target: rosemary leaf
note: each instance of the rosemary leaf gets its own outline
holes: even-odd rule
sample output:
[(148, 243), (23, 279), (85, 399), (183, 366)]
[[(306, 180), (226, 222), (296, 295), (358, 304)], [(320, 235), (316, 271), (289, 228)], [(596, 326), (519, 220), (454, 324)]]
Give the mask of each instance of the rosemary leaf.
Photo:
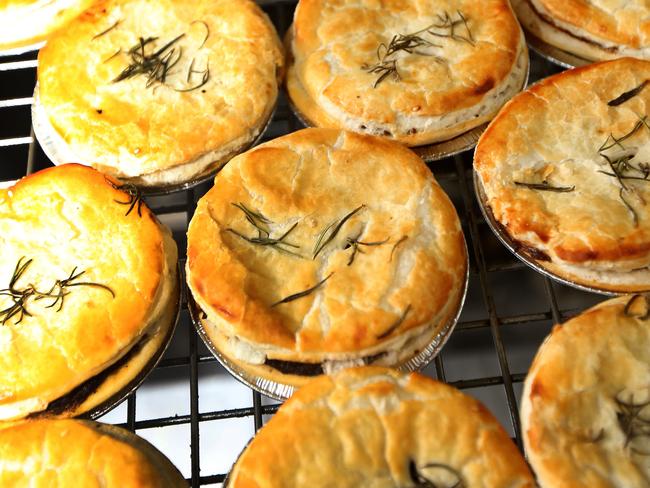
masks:
[(288, 296), (272, 304), (272, 307), (299, 299), (309, 295), (318, 289), (323, 286), (326, 281), (329, 280), (334, 273), (332, 272), (326, 277), (315, 285), (305, 290)]
[(648, 83), (649, 80), (645, 80), (645, 81), (635, 88), (625, 92), (620, 95), (614, 99), (609, 101), (607, 104), (609, 106), (618, 106), (624, 103), (640, 93), (645, 87)]
[(396, 248), (408, 239), (408, 237), (407, 235), (403, 235), (392, 247), (389, 261), (392, 262), (393, 256), (396, 249)]
[(115, 189), (123, 192), (127, 194), (128, 198), (126, 201), (116, 200), (113, 201), (121, 205), (128, 205), (128, 208), (125, 214), (127, 216), (137, 207), (137, 213), (140, 218), (142, 216), (141, 209), (143, 202), (143, 197), (141, 191), (134, 185), (127, 183), (119, 185), (114, 183), (107, 178), (104, 179)]
[(347, 265), (349, 266), (353, 263), (357, 253), (364, 254), (364, 251), (359, 246), (380, 246), (387, 243), (389, 241), (389, 237), (382, 241), (371, 242), (367, 242), (359, 241), (357, 236), (357, 238), (346, 238), (346, 244), (345, 249), (352, 248), (353, 250), (348, 261)]
[(338, 223), (334, 222), (329, 224), (319, 235), (313, 250), (313, 255), (312, 259), (315, 259), (318, 255), (336, 236), (344, 224), (354, 215), (362, 209), (365, 208), (365, 205), (361, 205), (350, 212), (341, 219)]
[(93, 36), (91, 40), (94, 40), (98, 38), (103, 36), (114, 29), (120, 24), (122, 20), (118, 19), (116, 22), (109, 27), (103, 31)]
[(624, 189), (625, 188), (620, 188), (619, 192), (619, 196), (624, 205), (626, 206), (631, 213), (632, 214), (634, 226), (637, 227), (639, 222), (638, 215), (634, 208), (631, 205), (625, 198), (623, 195)]
[(575, 190), (575, 186), (567, 186), (561, 187), (551, 185), (546, 181), (539, 183), (529, 183), (517, 181), (513, 181), (515, 185), (525, 187), (531, 189), (543, 191), (560, 192), (571, 192)]
[(206, 33), (204, 38), (198, 49), (200, 49), (204, 47), (207, 41), (210, 36), (210, 30), (208, 25), (205, 21), (199, 20), (195, 20), (189, 24), (191, 25), (198, 24), (202, 24), (205, 28), (206, 29)]
[(409, 304), (404, 311), (400, 317), (387, 328), (384, 332), (377, 336), (377, 339), (383, 339), (387, 337), (394, 331), (403, 323), (411, 309), (411, 304)]

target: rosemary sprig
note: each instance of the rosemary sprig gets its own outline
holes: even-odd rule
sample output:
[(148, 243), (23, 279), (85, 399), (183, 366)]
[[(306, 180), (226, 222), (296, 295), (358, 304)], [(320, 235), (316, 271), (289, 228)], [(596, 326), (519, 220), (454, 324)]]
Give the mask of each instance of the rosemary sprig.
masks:
[[(430, 52), (431, 48), (442, 48), (443, 46), (425, 38), (426, 34), (439, 38), (448, 38), (455, 41), (466, 42), (473, 46), (475, 42), (466, 18), (461, 12), (457, 11), (459, 19), (455, 20), (448, 14), (445, 10), (442, 14), (437, 14), (437, 20), (425, 28), (413, 33), (394, 35), (388, 44), (380, 43), (376, 51), (377, 60), (375, 64), (363, 64), (361, 68), (369, 73), (379, 75), (373, 85), (374, 89), (382, 82), (390, 77), (395, 81), (401, 81), (401, 76), (398, 69), (396, 55), (401, 52), (413, 55), (432, 56), (436, 62), (445, 62), (445, 59)], [(462, 35), (457, 32), (456, 27), (462, 24), (467, 34)], [(430, 50), (426, 52), (420, 48), (426, 48)]]
[(359, 241), (357, 235), (357, 238), (346, 238), (346, 244), (344, 249), (352, 248), (353, 250), (349, 258), (347, 265), (349, 266), (353, 263), (357, 253), (365, 254), (365, 253), (360, 246), (380, 246), (387, 243), (389, 240), (389, 238), (384, 239), (386, 240), (371, 242), (367, 242)]
[(125, 214), (127, 216), (137, 207), (137, 213), (140, 218), (142, 216), (141, 209), (143, 202), (143, 196), (140, 190), (132, 184), (126, 183), (118, 185), (114, 183), (107, 178), (105, 179), (114, 189), (125, 192), (128, 196), (128, 200), (124, 201), (116, 199), (113, 201), (121, 205), (128, 205), (128, 208)]
[(408, 239), (408, 237), (407, 235), (403, 235), (393, 246), (391, 250), (390, 257), (389, 261), (392, 262), (393, 256), (395, 252), (396, 248)]
[(336, 236), (345, 223), (354, 215), (362, 209), (365, 208), (365, 205), (361, 205), (356, 208), (343, 217), (340, 221), (331, 223), (322, 230), (318, 237), (314, 247), (312, 259), (315, 259), (318, 255)]
[(299, 246), (284, 241), (297, 226), (299, 222), (296, 222), (285, 232), (279, 238), (274, 238), (270, 237), (270, 231), (268, 224), (274, 223), (260, 213), (250, 209), (244, 204), (240, 202), (231, 204), (243, 212), (247, 220), (258, 232), (257, 237), (249, 237), (231, 228), (225, 229), (228, 231), (248, 242), (255, 245), (268, 246), (280, 252), (302, 258), (302, 256), (288, 248), (299, 249)]
[(334, 273), (332, 272), (326, 277), (315, 285), (305, 290), (288, 296), (272, 304), (272, 307), (299, 299), (309, 295), (318, 289), (325, 284), (325, 282), (329, 280)]
[(377, 339), (382, 339), (387, 337), (401, 325), (404, 321), (409, 313), (411, 309), (411, 304), (409, 304), (404, 311), (401, 316), (388, 327), (384, 332), (377, 336)]
[(531, 189), (543, 191), (560, 192), (571, 192), (575, 190), (575, 186), (554, 186), (550, 184), (545, 180), (540, 183), (529, 183), (517, 181), (513, 181), (515, 185), (525, 187)]
[(107, 291), (115, 298), (115, 294), (111, 288), (105, 285), (99, 283), (86, 281), (80, 282), (74, 282), (86, 272), (84, 271), (77, 272), (78, 267), (74, 267), (68, 277), (61, 280), (57, 280), (47, 292), (42, 292), (37, 290), (34, 285), (29, 284), (23, 288), (19, 288), (17, 284), (34, 260), (21, 257), (17, 262), (8, 287), (0, 290), (0, 296), (5, 296), (9, 297), (13, 303), (7, 308), (0, 310), (0, 321), (3, 326), (13, 317), (18, 316), (16, 324), (21, 322), (25, 316), (32, 316), (27, 307), (29, 299), (32, 298), (36, 301), (44, 299), (54, 299), (46, 308), (52, 308), (58, 305), (57, 312), (61, 310), (64, 304), (65, 297), (70, 294), (69, 288), (77, 286), (84, 286), (100, 288)]
[(645, 87), (648, 84), (649, 80), (645, 80), (645, 81), (635, 88), (625, 92), (620, 95), (614, 99), (609, 101), (607, 104), (609, 106), (618, 106), (624, 103), (640, 93)]
[[(420, 488), (451, 488), (465, 488), (466, 486), (460, 474), (457, 470), (446, 464), (440, 463), (429, 463), (418, 468), (414, 460), (409, 460), (409, 475), (415, 487)], [(429, 477), (425, 476), (421, 473), (424, 469), (433, 470), (437, 470), (439, 473), (439, 477), (444, 477), (444, 485), (438, 483), (430, 480)]]
[(103, 61), (103, 63), (106, 63), (111, 60), (118, 56), (118, 55), (122, 53), (122, 52), (121, 48), (118, 48), (117, 51)]
[(114, 29), (121, 23), (122, 19), (118, 19), (116, 22), (109, 27), (103, 31), (93, 36), (91, 40), (94, 40), (105, 35)]
[[(636, 404), (632, 396), (629, 401), (624, 401), (617, 396), (614, 398), (617, 408), (617, 418), (618, 424), (625, 437), (625, 448), (637, 438), (650, 438), (650, 419), (646, 418), (641, 415), (644, 410), (650, 405), (650, 400)], [(630, 446), (632, 450), (638, 454), (645, 455), (650, 455), (650, 452), (641, 451), (634, 447)]]

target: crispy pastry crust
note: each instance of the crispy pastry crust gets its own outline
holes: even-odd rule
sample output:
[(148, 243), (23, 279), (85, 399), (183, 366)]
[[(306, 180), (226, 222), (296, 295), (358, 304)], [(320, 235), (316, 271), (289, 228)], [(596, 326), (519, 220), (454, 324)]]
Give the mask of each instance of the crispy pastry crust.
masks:
[[(143, 185), (185, 182), (232, 155), (257, 137), (271, 115), (278, 93), (278, 83), (283, 64), (282, 48), (274, 28), (264, 13), (251, 0), (192, 0), (188, 2), (135, 0), (110, 0), (100, 3), (81, 16), (63, 32), (53, 37), (39, 55), (38, 81), (40, 101), (55, 131), (62, 137), (78, 160), (119, 177), (139, 178), (136, 182)], [(139, 38), (158, 37), (144, 49), (148, 55), (182, 34), (170, 59), (170, 68), (163, 84), (155, 82), (148, 89), (146, 74), (115, 82), (130, 62), (128, 50), (139, 42)], [(210, 67), (208, 82), (199, 88), (190, 90), (202, 83), (204, 72)]]
[[(528, 55), (522, 32), (507, 1), (499, 0), (450, 2), (446, 0), (405, 2), (396, 0), (374, 4), (358, 0), (347, 1), (343, 3), (326, 0), (301, 0), (296, 10), (290, 43), (292, 56), (287, 77), (287, 87), (291, 100), (301, 114), (313, 125), (338, 128), (388, 137), (413, 146), (449, 139), (489, 120), (507, 100), (522, 88), (528, 68)], [(457, 12), (461, 12), (467, 21), (474, 43), (426, 35), (427, 40), (442, 47), (415, 49), (435, 56), (400, 53), (393, 59), (398, 59), (399, 82), (389, 78), (372, 88), (380, 74), (367, 72), (362, 66), (378, 63), (377, 49), (381, 43), (388, 44), (395, 35), (413, 33), (439, 20), (436, 16), (446, 12), (459, 23), (455, 28), (455, 35), (469, 36)]]
[[(618, 416), (622, 411), (616, 400), (640, 404), (649, 401), (650, 369), (650, 322), (625, 315), (624, 309), (631, 297), (627, 296), (603, 302), (562, 325), (557, 325), (539, 350), (526, 379), (522, 400), (521, 416), (526, 452), (542, 488), (647, 487), (650, 482), (650, 472), (646, 456), (638, 453), (647, 448), (647, 437), (627, 441)], [(636, 316), (644, 314), (647, 310), (643, 299), (639, 298), (632, 304), (631, 313)], [(644, 408), (641, 417), (648, 418), (648, 409)]]
[[(174, 271), (167, 264), (170, 255), (176, 256), (175, 246), (166, 239), (160, 224), (146, 206), (141, 207), (142, 217), (138, 216), (137, 207), (126, 217), (127, 206), (116, 203), (129, 199), (125, 193), (114, 188), (106, 177), (97, 171), (78, 165), (66, 165), (42, 171), (21, 180), (13, 187), (0, 191), (0, 236), (3, 251), (0, 256), (0, 288), (7, 288), (19, 258), (34, 259), (15, 286), (21, 289), (30, 284), (40, 291), (49, 290), (57, 279), (65, 279), (74, 268), (85, 273), (76, 282), (94, 282), (109, 286), (116, 296), (98, 287), (82, 286), (68, 289), (63, 306), (48, 308), (51, 299), (27, 301), (29, 316), (15, 316), (0, 328), (0, 386), (0, 415), (3, 419), (16, 418), (45, 409), (50, 402), (65, 394), (118, 360), (147, 332), (153, 321), (160, 320), (173, 288)], [(7, 296), (0, 296), (0, 310), (13, 304)]]
[[(473, 161), (493, 215), (513, 240), (545, 257), (538, 261), (561, 275), (583, 275), (583, 282), (591, 285), (629, 291), (649, 288), (648, 272), (638, 269), (650, 266), (650, 213), (644, 202), (650, 201), (650, 187), (646, 181), (630, 179), (618, 181), (607, 161), (599, 152), (607, 139), (612, 147), (601, 152), (613, 161), (625, 154), (634, 156), (628, 163), (642, 169), (650, 154), (650, 130), (640, 119), (648, 113), (650, 86), (620, 105), (610, 106), (608, 102), (650, 80), (650, 62), (627, 57), (565, 72), (541, 81), (509, 102), (490, 125), (479, 141)], [(545, 180), (554, 187), (575, 187), (572, 192), (541, 191), (519, 186), (514, 182), (539, 183)], [(617, 146), (609, 135), (619, 138), (632, 130), (638, 124), (639, 128)], [(624, 175), (642, 177), (642, 172), (628, 170)], [(622, 183), (629, 189), (621, 193)], [(622, 273), (630, 274), (630, 278), (621, 277)]]
[(525, 462), (504, 430), (484, 406), (474, 399), (447, 385), (416, 374), (404, 375), (388, 369), (367, 367), (347, 370), (333, 377), (325, 376), (311, 382), (296, 393), (257, 434), (240, 457), (229, 475), (228, 488), (260, 488), (281, 486), (342, 487), (414, 486), (408, 465), (413, 461), (422, 476), (430, 475), (430, 480), (441, 482), (440, 471), (422, 469), (427, 464), (440, 463), (450, 466), (461, 474), (463, 486), (480, 487), (534, 487), (534, 482)]
[(594, 0), (587, 2), (580, 0), (513, 0), (512, 4), (522, 25), (542, 40), (559, 48), (591, 60), (611, 59), (623, 56), (633, 56), (648, 59), (650, 55), (650, 6), (643, 0), (622, 1)]
[(54, 486), (65, 487), (101, 486), (105, 488), (162, 488), (168, 486), (158, 474), (158, 469), (145, 454), (129, 444), (91, 427), (93, 423), (71, 420), (42, 420), (24, 422), (15, 426), (0, 430), (0, 486), (42, 488)]
[[(214, 342), (226, 344), (225, 352), (251, 364), (261, 364), (265, 358), (309, 362), (355, 359), (391, 350), (399, 351), (408, 339), (440, 329), (454, 316), (464, 289), (467, 260), (463, 237), (454, 207), (420, 159), (401, 145), (376, 138), (327, 129), (306, 129), (267, 143), (233, 159), (215, 179), (215, 186), (199, 202), (188, 231), (187, 283), (211, 326), (229, 339), (213, 334)], [(242, 211), (232, 204), (241, 203), (271, 220), (271, 236), (277, 237), (298, 223), (286, 239), (303, 258), (282, 253), (269, 246), (252, 245), (227, 229), (232, 229), (248, 238), (258, 236)], [(313, 250), (319, 234), (330, 224), (336, 223), (358, 207), (333, 240), (313, 259)], [(331, 274), (329, 280), (309, 296), (273, 306), (282, 299), (311, 287)], [(349, 266), (353, 248), (345, 241), (350, 237), (366, 243), (389, 241), (377, 246), (362, 246)]]
[(50, 35), (64, 26), (93, 4), (94, 0), (3, 0), (0, 4), (0, 51), (9, 50), (32, 45), (45, 40)]

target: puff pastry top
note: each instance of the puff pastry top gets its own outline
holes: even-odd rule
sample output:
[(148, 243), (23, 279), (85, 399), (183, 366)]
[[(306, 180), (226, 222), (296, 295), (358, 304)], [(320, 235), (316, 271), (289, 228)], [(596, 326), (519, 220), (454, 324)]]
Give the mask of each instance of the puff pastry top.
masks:
[[(650, 154), (650, 128), (647, 117), (650, 109), (650, 86), (644, 86), (638, 94), (619, 104), (614, 100), (650, 80), (650, 62), (629, 58), (623, 58), (561, 73), (541, 81), (508, 103), (483, 134), (475, 151), (474, 163), (494, 216), (514, 239), (543, 252), (554, 262), (605, 270), (625, 271), (650, 266), (650, 183), (646, 172)], [(573, 191), (560, 192), (535, 190), (515, 183), (544, 183), (559, 188), (574, 188)], [(612, 137), (619, 139), (628, 133), (632, 134), (617, 144)]]
[(0, 0), (0, 51), (29, 46), (44, 40), (52, 33), (64, 26), (93, 4), (93, 0)]
[[(39, 55), (38, 79), (40, 100), (53, 127), (65, 140), (79, 160), (120, 176), (133, 177), (171, 168), (207, 155), (217, 160), (253, 140), (270, 115), (277, 95), (277, 78), (283, 62), (279, 39), (266, 15), (250, 0), (192, 0), (180, 2), (169, 0), (108, 0), (98, 4), (49, 41)], [(164, 83), (154, 82), (147, 88), (148, 75), (141, 75), (115, 82), (132, 61), (128, 51), (143, 40), (155, 38), (144, 46), (147, 57), (181, 35), (179, 39), (160, 55), (168, 58), (168, 70)], [(208, 82), (193, 91), (186, 91), (201, 84), (208, 69)]]
[[(22, 291), (31, 285), (43, 293), (53, 288), (57, 294), (56, 280), (67, 279), (73, 271), (85, 273), (71, 283), (94, 282), (110, 287), (115, 296), (105, 289), (89, 286), (68, 287), (62, 304), (50, 298), (38, 300), (34, 297), (27, 299), (26, 308), (30, 315), (15, 315), (0, 326), (0, 418), (17, 417), (46, 408), (49, 402), (61, 396), (119, 359), (142, 335), (162, 288), (164, 261), (163, 236), (159, 223), (144, 204), (139, 217), (136, 209), (125, 217), (128, 206), (115, 202), (129, 200), (125, 193), (114, 188), (106, 177), (93, 169), (78, 165), (64, 165), (42, 171), (18, 181), (15, 186), (0, 191), (0, 289), (8, 288), (17, 263), (22, 258), (33, 260), (13, 287)], [(8, 295), (0, 293), (0, 310), (5, 310), (14, 303)]]
[(646, 58), (650, 57), (650, 4), (645, 0), (514, 0), (513, 5), (526, 28), (532, 27), (533, 32), (549, 42), (592, 59), (604, 59), (628, 55)]
[(34, 488), (57, 487), (87, 487), (100, 486), (104, 488), (163, 488), (165, 485), (153, 466), (144, 454), (125, 442), (118, 440), (91, 427), (90, 423), (72, 420), (41, 420), (24, 422), (15, 426), (0, 430), (0, 485), (7, 487), (27, 487)]
[(229, 476), (228, 488), (258, 488), (284, 486), (336, 487), (413, 487), (416, 480), (446, 487), (460, 481), (464, 487), (534, 487), (534, 481), (522, 457), (504, 430), (487, 410), (479, 402), (451, 387), (417, 374), (406, 375), (382, 368), (366, 367), (346, 370), (335, 376), (323, 376), (307, 384), (285, 403), (268, 423), (263, 427), (241, 455)]
[[(641, 488), (650, 485), (649, 442), (647, 427), (650, 417), (650, 324), (647, 315), (650, 310), (643, 296), (635, 298), (626, 314), (626, 306), (631, 299), (627, 296), (603, 302), (562, 325), (556, 326), (538, 352), (525, 383), (521, 413), (526, 451), (542, 487), (563, 488), (601, 488), (610, 487)], [(644, 427), (646, 435), (638, 435)]]
[[(454, 207), (421, 160), (412, 152), (397, 143), (329, 129), (307, 129), (273, 140), (235, 158), (217, 175), (214, 187), (200, 200), (188, 231), (188, 283), (197, 302), (222, 332), (279, 359), (314, 361), (384, 349), (407, 334), (444, 324), (455, 312), (463, 289), (466, 270), (466, 255), (463, 237)], [(270, 237), (278, 238), (295, 226), (283, 241), (295, 247), (283, 246), (295, 256), (269, 246), (251, 244), (234, 232), (253, 239), (259, 235), (236, 204), (241, 204), (269, 220)], [(314, 259), (318, 237), (326, 228), (332, 229), (356, 209)], [(277, 302), (312, 287), (330, 277), (307, 296), (285, 303)], [(377, 245), (359, 245), (357, 251), (348, 239)]]
[[(393, 138), (412, 146), (447, 139), (489, 120), (503, 103), (521, 88), (526, 74), (528, 60), (523, 35), (507, 0), (462, 1), (440, 0), (389, 1), (357, 0), (300, 0), (295, 13), (291, 45), (293, 60), (288, 73), (288, 90), (294, 104), (315, 125), (340, 128)], [(433, 34), (420, 31), (419, 36), (428, 44), (410, 45), (409, 51), (401, 51), (385, 59), (396, 60), (400, 82), (391, 75), (373, 87), (383, 72), (370, 73), (368, 67), (380, 62), (378, 48), (389, 45), (394, 36), (412, 34), (430, 27)]]

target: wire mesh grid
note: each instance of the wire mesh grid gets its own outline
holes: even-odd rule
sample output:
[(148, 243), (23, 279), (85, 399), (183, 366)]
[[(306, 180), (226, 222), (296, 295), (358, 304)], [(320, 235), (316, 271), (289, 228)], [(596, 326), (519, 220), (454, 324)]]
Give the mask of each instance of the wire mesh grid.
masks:
[[(510, 254), (490, 231), (480, 212), (472, 191), (471, 151), (428, 165), (453, 201), (462, 221), (470, 255), (470, 282), (465, 308), (451, 338), (439, 356), (423, 372), (461, 389), (483, 401), (504, 425), (521, 449), (521, 438), (518, 417), (518, 401), (527, 369), (538, 347), (554, 323), (563, 321), (603, 298), (559, 285), (529, 269)], [(181, 317), (171, 345), (160, 363), (141, 387), (121, 405), (100, 420), (121, 425), (148, 439), (176, 464), (192, 486), (220, 486), (230, 466), (250, 438), (277, 409), (278, 404), (240, 384), (226, 373), (199, 340), (190, 322), (184, 289)], [(31, 127), (30, 112), (37, 68), (36, 52), (0, 59), (0, 182), (14, 180), (51, 165), (36, 141)], [(185, 232), (197, 201), (210, 188), (210, 182), (170, 195), (147, 198), (147, 202), (163, 223), (171, 228), (179, 248), (180, 264), (184, 267), (186, 243)], [(295, 0), (268, 0), (260, 2), (282, 36), (290, 24), (295, 6)], [(263, 139), (267, 140), (301, 128), (282, 96), (273, 120)], [(561, 70), (531, 52), (531, 83)]]

